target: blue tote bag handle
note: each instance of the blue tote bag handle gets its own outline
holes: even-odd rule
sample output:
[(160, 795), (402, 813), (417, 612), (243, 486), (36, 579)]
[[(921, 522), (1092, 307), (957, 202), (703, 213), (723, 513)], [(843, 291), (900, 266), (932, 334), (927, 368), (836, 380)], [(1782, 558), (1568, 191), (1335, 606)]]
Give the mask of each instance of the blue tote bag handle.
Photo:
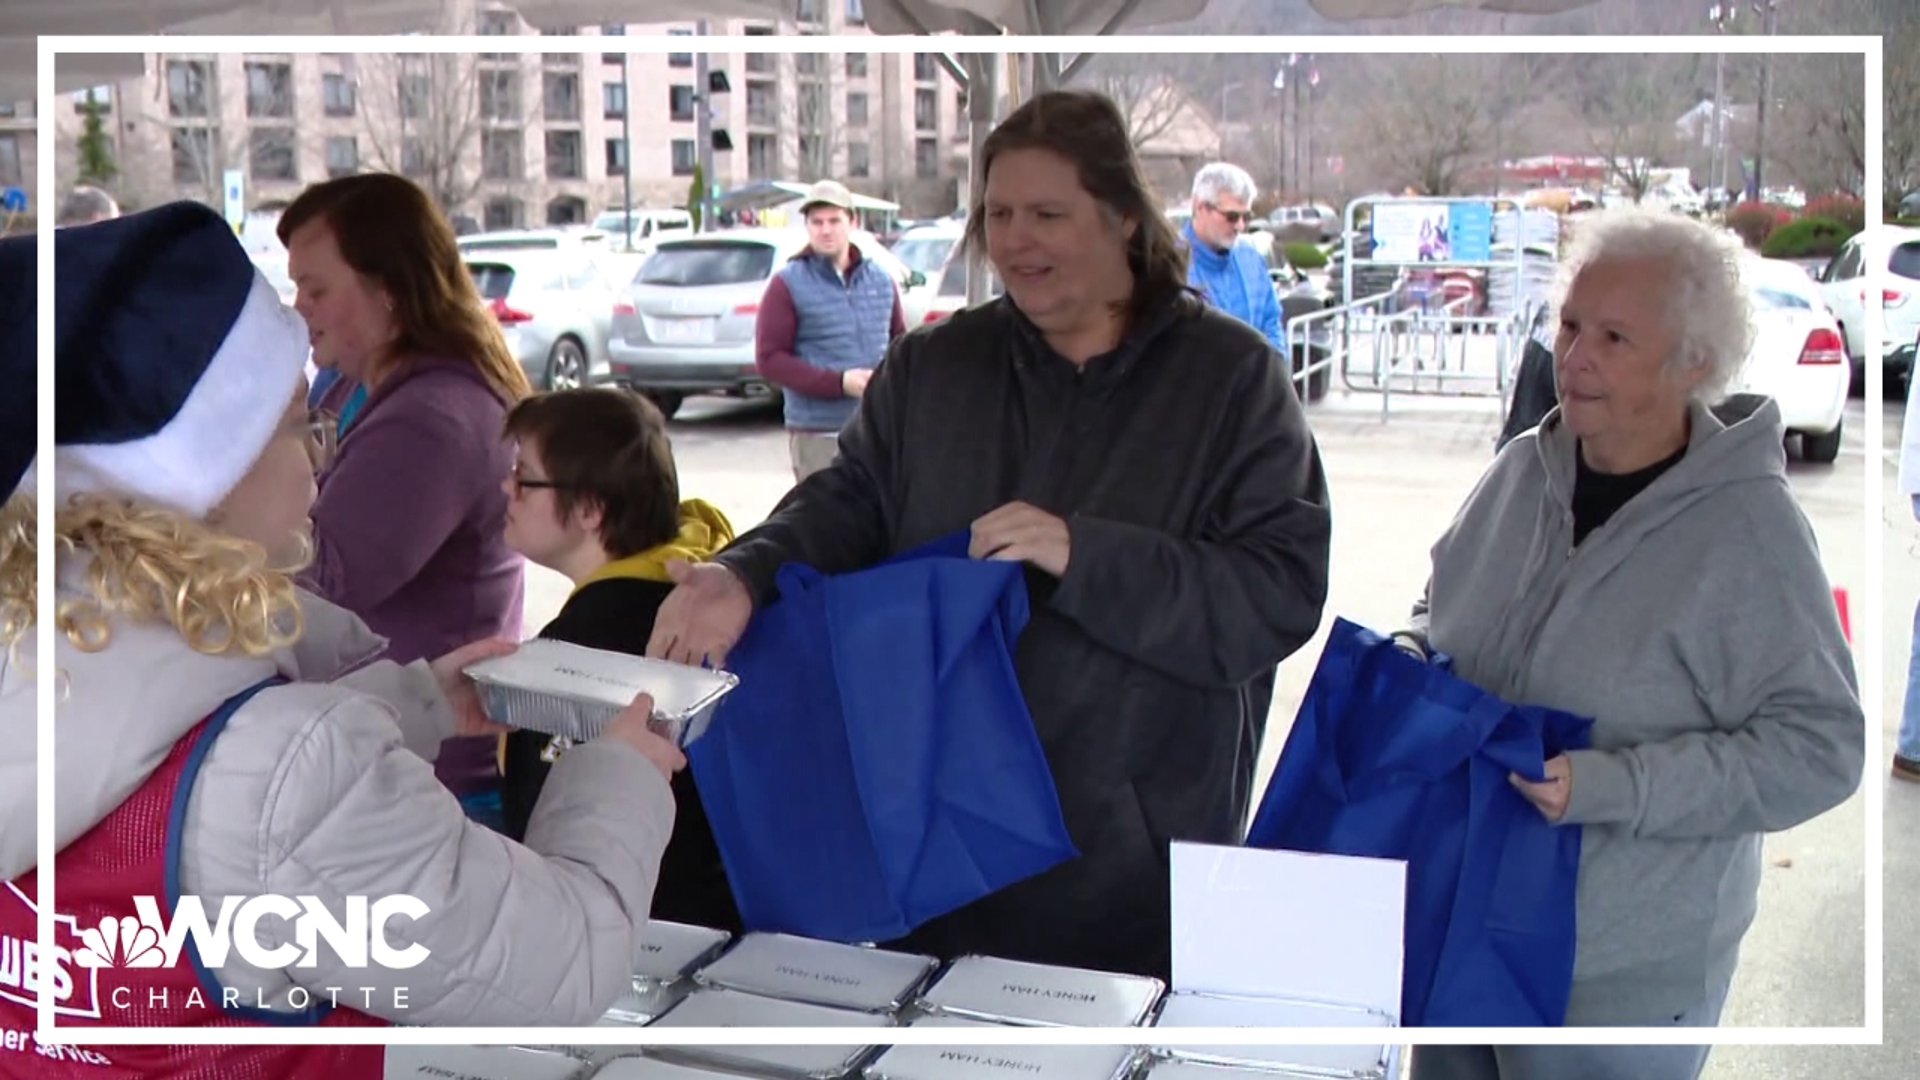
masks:
[[(1341, 619), (1333, 630), (1307, 696), (1315, 742), (1322, 750), (1315, 758), (1315, 775), (1324, 792), (1344, 803), (1412, 782), (1427, 783), (1439, 779), (1474, 755), (1501, 726), (1510, 707), (1444, 671), (1405, 652), (1387, 638)], [(1349, 720), (1362, 708), (1369, 714), (1403, 717), (1382, 738), (1377, 726), (1362, 728)]]

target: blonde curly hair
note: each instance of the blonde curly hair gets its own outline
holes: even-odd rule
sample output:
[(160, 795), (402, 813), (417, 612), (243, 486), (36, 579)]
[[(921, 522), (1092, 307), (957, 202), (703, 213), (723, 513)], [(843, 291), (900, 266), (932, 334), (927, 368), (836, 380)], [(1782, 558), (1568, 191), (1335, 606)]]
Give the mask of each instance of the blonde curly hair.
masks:
[(9, 651), (35, 626), (37, 588), (36, 502), (30, 494), (14, 494), (0, 505), (0, 648)]
[(293, 566), (274, 566), (261, 545), (221, 533), (215, 525), (127, 496), (88, 493), (72, 496), (55, 514), (55, 533), (62, 552), (91, 557), (86, 570), (87, 599), (63, 602), (55, 613), (58, 627), (77, 648), (96, 653), (108, 645), (112, 618), (164, 621), (180, 632), (192, 649), (208, 655), (237, 654), (260, 656), (297, 642), (305, 628), (294, 577), (307, 563), (310, 545)]

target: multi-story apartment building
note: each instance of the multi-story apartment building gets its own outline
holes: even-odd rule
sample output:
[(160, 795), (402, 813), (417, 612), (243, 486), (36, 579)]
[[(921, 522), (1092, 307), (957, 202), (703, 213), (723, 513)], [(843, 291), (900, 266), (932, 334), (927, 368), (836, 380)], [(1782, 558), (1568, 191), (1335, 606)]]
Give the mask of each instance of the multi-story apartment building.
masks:
[[(415, 176), (450, 210), (492, 227), (586, 220), (603, 207), (620, 206), (628, 167), (636, 206), (686, 205), (698, 160), (695, 111), (706, 103), (732, 148), (713, 151), (711, 183), (724, 190), (764, 178), (805, 182), (832, 175), (859, 191), (900, 202), (910, 215), (951, 210), (968, 148), (964, 93), (933, 54), (897, 56), (851, 52), (787, 55), (709, 52), (709, 69), (723, 74), (730, 91), (702, 100), (692, 53), (634, 54), (620, 49), (623, 35), (695, 33), (693, 24), (529, 28), (514, 12), (480, 4), (472, 32), (507, 39), (541, 35), (602, 37), (598, 52), (516, 53), (510, 40), (479, 56), (260, 53), (243, 55), (153, 54), (145, 78), (71, 96), (57, 115), (62, 186), (75, 178), (86, 96), (92, 93), (121, 176), (111, 187), (131, 207), (187, 196), (221, 204), (225, 171), (243, 169), (249, 207), (283, 202), (317, 179), (382, 168)], [(724, 20), (711, 24), (714, 47), (758, 35), (865, 34), (861, 0), (798, 2), (795, 20), (776, 23)]]

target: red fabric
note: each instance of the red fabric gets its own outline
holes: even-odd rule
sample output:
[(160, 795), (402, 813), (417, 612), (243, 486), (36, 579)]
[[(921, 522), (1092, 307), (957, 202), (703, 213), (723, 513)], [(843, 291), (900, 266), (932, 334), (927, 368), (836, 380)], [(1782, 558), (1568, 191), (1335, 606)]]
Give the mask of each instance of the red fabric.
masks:
[[(72, 961), (81, 944), (79, 927), (96, 928), (104, 918), (136, 917), (134, 896), (164, 897), (168, 813), (190, 751), (205, 728), (204, 722), (179, 741), (153, 775), (112, 813), (58, 855), (55, 865), (60, 916), (55, 964), (22, 963), (35, 956), (37, 870), (0, 887), (0, 1078), (15, 1080), (381, 1080), (385, 1054), (382, 1046), (114, 1046), (43, 1048), (33, 1041), (35, 984), (51, 969), (63, 1026), (172, 1027), (253, 1027), (258, 1022), (228, 1016), (203, 991), (184, 950), (174, 967), (86, 968)], [(317, 1026), (330, 1028), (384, 1026), (386, 1021), (344, 1008), (334, 1008)]]
[[(755, 363), (760, 374), (776, 385), (809, 397), (829, 399), (843, 396), (842, 373), (813, 364), (793, 352), (797, 323), (797, 314), (785, 281), (776, 275), (769, 283), (760, 303), (755, 330)], [(889, 331), (889, 340), (900, 337), (907, 330), (903, 301), (896, 287)], [(850, 270), (862, 257), (855, 246)]]

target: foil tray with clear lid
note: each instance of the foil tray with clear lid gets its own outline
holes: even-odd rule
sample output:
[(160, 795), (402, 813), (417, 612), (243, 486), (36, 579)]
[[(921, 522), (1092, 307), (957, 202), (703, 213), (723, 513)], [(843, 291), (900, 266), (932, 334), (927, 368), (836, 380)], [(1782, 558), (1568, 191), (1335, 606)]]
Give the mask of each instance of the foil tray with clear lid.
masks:
[[(887, 1015), (834, 1008), (753, 995), (726, 988), (698, 988), (651, 1027), (802, 1027), (879, 1028), (895, 1026)], [(733, 1045), (725, 1046), (661, 1046), (648, 1048), (647, 1055), (680, 1062), (743, 1070), (787, 1080), (838, 1080), (851, 1074), (872, 1051), (872, 1046), (822, 1045)]]
[(641, 692), (649, 693), (654, 701), (653, 728), (683, 748), (703, 735), (720, 700), (739, 683), (731, 673), (536, 638), (521, 644), (513, 654), (478, 661), (464, 670), (473, 679), (490, 718), (513, 727), (584, 741), (594, 737)]
[[(597, 1071), (591, 1074), (590, 1080), (753, 1080), (751, 1073), (733, 1072), (646, 1056), (622, 1056), (608, 1061)], [(636, 1053), (635, 1048), (623, 1048), (630, 1054)]]
[[(1390, 1029), (1394, 1018), (1372, 1008), (1315, 1001), (1177, 991), (1165, 998), (1155, 1022), (1155, 1029), (1249, 1027), (1264, 1029), (1302, 1027)], [(1387, 1074), (1388, 1045), (1381, 1045), (1219, 1046), (1156, 1047), (1155, 1054), (1164, 1058), (1225, 1067), (1265, 1076), (1339, 1078), (1343, 1080), (1382, 1080)]]
[(557, 1049), (504, 1046), (451, 1046), (393, 1045), (386, 1048), (383, 1069), (384, 1080), (574, 1080), (587, 1075), (591, 1067)]
[(1166, 988), (1157, 978), (1099, 972), (970, 955), (955, 960), (915, 1003), (922, 1011), (1021, 1026), (1134, 1027), (1145, 1023)]
[(726, 931), (652, 919), (642, 933), (641, 956), (632, 979), (631, 989), (617, 1000), (596, 1026), (639, 1026), (648, 1024), (668, 1011), (693, 989), (692, 973), (723, 950), (732, 937)]
[[(1058, 1045), (1054, 1046), (976, 1046), (897, 1045), (887, 1049), (863, 1071), (866, 1080), (1085, 1080), (1124, 1080), (1132, 1074), (1138, 1059), (1137, 1048), (1121, 1046)], [(919, 1023), (912, 1026), (953, 1026), (945, 1023)], [(967, 1026), (995, 1026), (971, 1022)]]
[(939, 965), (937, 958), (767, 932), (746, 933), (732, 949), (697, 972), (694, 977), (699, 984), (799, 1002), (882, 1014), (899, 1011)]

